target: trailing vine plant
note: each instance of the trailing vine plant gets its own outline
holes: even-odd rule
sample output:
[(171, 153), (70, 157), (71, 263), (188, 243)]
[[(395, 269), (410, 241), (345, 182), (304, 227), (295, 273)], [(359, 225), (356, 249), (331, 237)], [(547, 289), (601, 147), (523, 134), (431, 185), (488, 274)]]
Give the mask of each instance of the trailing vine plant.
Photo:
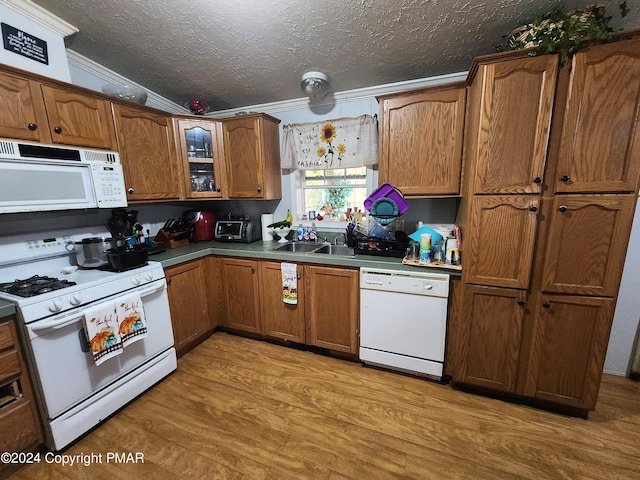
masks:
[[(585, 41), (600, 43), (611, 42), (617, 34), (610, 25), (613, 16), (606, 15), (604, 5), (596, 4), (566, 13), (558, 6), (544, 16), (537, 16), (529, 23), (517, 28), (508, 34), (505, 42), (495, 48), (498, 52), (526, 48), (532, 48), (530, 55), (534, 56), (539, 54), (558, 53), (560, 57), (560, 65), (564, 65), (570, 57), (582, 48)], [(626, 0), (618, 5), (620, 17), (624, 18), (630, 12)]]

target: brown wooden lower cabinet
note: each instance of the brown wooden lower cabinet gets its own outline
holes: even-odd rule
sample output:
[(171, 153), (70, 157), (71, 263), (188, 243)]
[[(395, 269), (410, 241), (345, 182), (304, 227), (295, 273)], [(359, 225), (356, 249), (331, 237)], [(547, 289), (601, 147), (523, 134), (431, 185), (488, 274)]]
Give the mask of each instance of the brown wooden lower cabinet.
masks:
[[(261, 261), (259, 265), (259, 276), (261, 307), (262, 333), (267, 336), (301, 343), (305, 343), (305, 295), (298, 294), (297, 304), (288, 304), (283, 302), (283, 291), (282, 286), (281, 263), (277, 262)], [(297, 288), (298, 292), (304, 292), (304, 267), (298, 264), (297, 269), (298, 278)]]
[(521, 290), (471, 285), (467, 285), (465, 289), (463, 324), (461, 331), (462, 354), (460, 376), (462, 382), (499, 391), (514, 392), (516, 385), (524, 312), (524, 302), (525, 292)]
[(537, 306), (528, 372), (526, 394), (542, 400), (590, 410), (595, 409), (611, 326), (614, 302), (612, 298), (550, 295), (543, 294), (541, 298), (541, 304)]
[(332, 350), (354, 354), (358, 353), (359, 326), (359, 274), (358, 270), (319, 266), (305, 266), (305, 285), (307, 320), (307, 343), (316, 346)]
[(262, 334), (258, 275), (258, 262), (254, 260), (231, 258), (221, 258), (221, 265), (222, 269), (221, 274), (224, 287), (223, 318), (222, 324), (230, 328), (258, 334)]
[[(0, 452), (25, 452), (36, 448), (43, 440), (43, 435), (35, 402), (29, 374), (24, 361), (16, 330), (14, 317), (7, 317), (0, 320)], [(4, 464), (0, 463), (0, 478), (4, 478), (11, 471), (16, 469), (18, 465)]]
[(223, 318), (220, 325), (237, 330), (324, 348), (339, 352), (357, 354), (359, 345), (359, 270), (355, 269), (298, 264), (298, 304), (284, 304), (282, 296), (281, 262), (276, 262), (234, 258), (221, 258), (221, 280), (224, 287)]
[(201, 259), (166, 268), (165, 273), (173, 330), (175, 346), (179, 356), (184, 353), (204, 338), (213, 330), (213, 325), (209, 316), (205, 271), (206, 259)]
[(535, 291), (530, 294), (522, 290), (466, 284), (464, 288), (464, 307), (459, 319), (458, 338), (451, 341), (449, 355), (454, 356), (451, 372), (454, 382), (495, 392), (511, 394), (543, 404), (569, 408), (583, 412), (595, 409), (613, 316), (614, 298), (553, 294)]

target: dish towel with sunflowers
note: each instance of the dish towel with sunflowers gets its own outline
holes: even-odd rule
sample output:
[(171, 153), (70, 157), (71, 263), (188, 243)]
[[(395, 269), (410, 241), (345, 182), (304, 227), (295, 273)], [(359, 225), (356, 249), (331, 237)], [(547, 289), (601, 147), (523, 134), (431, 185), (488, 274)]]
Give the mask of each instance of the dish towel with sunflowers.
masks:
[(297, 265), (292, 263), (281, 263), (283, 298), (283, 302), (289, 304), (298, 304), (297, 275)]
[(283, 129), (283, 148), (281, 156), (281, 168), (288, 170), (303, 169), (352, 168), (378, 164), (378, 132), (377, 119), (369, 115), (362, 115), (354, 118), (343, 118), (319, 122), (285, 125)]
[(96, 365), (100, 365), (107, 360), (122, 353), (123, 346), (119, 332), (118, 316), (115, 302), (109, 302), (84, 310), (84, 317), (85, 331), (89, 342), (92, 355)]
[(147, 327), (142, 300), (138, 293), (132, 293), (116, 300), (116, 309), (118, 317), (119, 327), (119, 333), (121, 337), (123, 346), (124, 347), (147, 336)]

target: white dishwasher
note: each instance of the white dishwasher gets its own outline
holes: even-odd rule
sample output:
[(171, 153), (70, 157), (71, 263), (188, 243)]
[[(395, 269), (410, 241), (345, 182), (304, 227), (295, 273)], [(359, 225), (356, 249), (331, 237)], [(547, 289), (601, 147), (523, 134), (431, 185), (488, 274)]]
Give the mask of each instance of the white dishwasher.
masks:
[(448, 274), (364, 268), (360, 272), (360, 358), (364, 363), (407, 372), (440, 380), (442, 378), (445, 347), (449, 280)]

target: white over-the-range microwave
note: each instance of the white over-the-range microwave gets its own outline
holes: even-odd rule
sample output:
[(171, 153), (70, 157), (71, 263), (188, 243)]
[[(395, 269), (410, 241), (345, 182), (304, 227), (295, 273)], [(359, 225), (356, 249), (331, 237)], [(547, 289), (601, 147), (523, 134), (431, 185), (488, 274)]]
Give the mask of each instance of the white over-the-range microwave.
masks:
[(0, 139), (0, 213), (7, 213), (74, 209), (127, 207), (127, 200), (122, 167), (118, 152), (48, 145)]

